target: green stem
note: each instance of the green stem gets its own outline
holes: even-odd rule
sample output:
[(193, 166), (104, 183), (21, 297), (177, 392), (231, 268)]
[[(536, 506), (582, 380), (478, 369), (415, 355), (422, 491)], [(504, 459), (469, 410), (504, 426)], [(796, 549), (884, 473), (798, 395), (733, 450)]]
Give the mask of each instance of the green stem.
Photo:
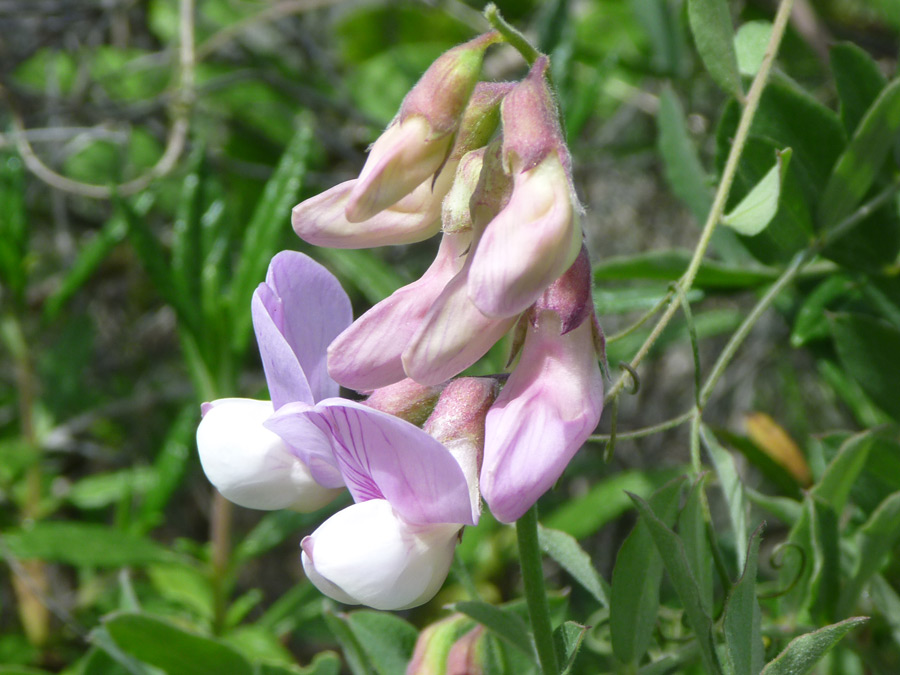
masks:
[[(699, 240), (688, 268), (677, 284), (684, 294), (689, 291), (697, 275), (713, 234), (723, 214), (741, 156), (776, 54), (790, 17), (793, 0), (782, 0), (775, 18), (771, 35), (762, 63), (748, 93), (731, 149), (709, 213)], [(671, 302), (650, 334), (631, 361), (632, 367), (636, 367), (644, 359), (679, 307), (679, 303)], [(624, 374), (615, 383), (606, 397), (607, 401), (618, 395), (624, 386)]]
[(732, 336), (719, 356), (700, 392), (699, 403), (701, 407), (705, 405), (718, 381), (721, 377), (736, 352), (760, 317), (780, 293), (797, 275), (800, 270), (809, 259), (810, 255), (809, 251), (803, 251), (796, 255), (792, 262), (779, 278), (753, 308)]
[(559, 669), (553, 641), (548, 604), (544, 582), (541, 553), (538, 540), (537, 517), (537, 508), (534, 504), (516, 523), (519, 556), (523, 579), (525, 594), (536, 647), (543, 675), (558, 675)]
[[(618, 433), (614, 436), (617, 440), (626, 439), (636, 439), (645, 437), (677, 427), (691, 419), (694, 413), (692, 409), (678, 416), (665, 421), (658, 424), (622, 433)], [(587, 440), (603, 442), (611, 440), (611, 434), (596, 434), (590, 436)]]
[(489, 3), (484, 11), (484, 15), (492, 27), (502, 36), (505, 41), (519, 51), (530, 67), (542, 55), (527, 39), (524, 35), (506, 21), (502, 16), (498, 8), (494, 3)]

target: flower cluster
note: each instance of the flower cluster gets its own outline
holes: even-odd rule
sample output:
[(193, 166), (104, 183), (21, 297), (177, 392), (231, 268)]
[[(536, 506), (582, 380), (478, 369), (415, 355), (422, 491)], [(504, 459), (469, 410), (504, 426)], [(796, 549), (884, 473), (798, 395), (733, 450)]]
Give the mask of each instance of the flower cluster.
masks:
[[(477, 524), (482, 496), (499, 521), (516, 521), (557, 479), (598, 422), (602, 407), (602, 337), (592, 304), (590, 265), (583, 243), (569, 157), (547, 76), (548, 58), (539, 57), (520, 83), (478, 82), (484, 53), (500, 36), (491, 32), (442, 54), (405, 98), (398, 114), (374, 145), (358, 178), (339, 185), (294, 207), (291, 223), (299, 236), (313, 244), (338, 247), (365, 247), (416, 242), (442, 232), (437, 258), (419, 280), (397, 291), (351, 323), (350, 302), (332, 274), (301, 253), (278, 253), (252, 301), (252, 315), (272, 402), (225, 399), (205, 405), (197, 439), (204, 472), (225, 497), (246, 507), (317, 509), (346, 487), (355, 503), (332, 516), (301, 543), (303, 567), (314, 584), (333, 599), (385, 609), (409, 607), (429, 600), (444, 581), (462, 526)], [(458, 377), (505, 335), (512, 333), (512, 374), (485, 378)], [(339, 385), (369, 395), (363, 403), (337, 397)]]

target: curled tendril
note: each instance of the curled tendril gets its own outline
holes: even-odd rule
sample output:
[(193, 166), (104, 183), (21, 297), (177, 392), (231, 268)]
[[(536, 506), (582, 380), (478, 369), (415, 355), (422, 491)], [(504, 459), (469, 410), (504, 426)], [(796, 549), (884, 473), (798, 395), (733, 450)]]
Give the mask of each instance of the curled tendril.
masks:
[(784, 555), (782, 552), (786, 549), (796, 550), (800, 556), (800, 564), (794, 577), (785, 589), (765, 594), (760, 594), (758, 599), (771, 599), (784, 596), (791, 592), (802, 577), (807, 563), (807, 554), (805, 548), (794, 542), (784, 542), (775, 547), (769, 559), (769, 562), (773, 569), (778, 570), (782, 569), (784, 564)]
[(619, 363), (620, 368), (621, 368), (628, 372), (631, 377), (632, 382), (632, 386), (628, 393), (634, 395), (638, 393), (640, 389), (641, 382), (636, 370), (628, 363), (623, 361)]

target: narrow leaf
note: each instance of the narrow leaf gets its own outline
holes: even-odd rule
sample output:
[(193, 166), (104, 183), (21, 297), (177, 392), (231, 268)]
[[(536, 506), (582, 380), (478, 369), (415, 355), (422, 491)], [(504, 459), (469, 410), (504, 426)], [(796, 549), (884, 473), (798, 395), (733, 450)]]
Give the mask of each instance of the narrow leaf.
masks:
[(536, 654), (530, 638), (531, 633), (524, 620), (514, 613), (484, 602), (476, 601), (463, 601), (451, 605), (451, 609), (463, 613), (483, 625), (489, 630), (502, 639), (536, 662)]
[(854, 617), (800, 636), (792, 640), (782, 652), (762, 670), (762, 675), (804, 675), (811, 672), (817, 662), (840, 640), (851, 630), (868, 621), (868, 617)]
[(761, 613), (756, 594), (756, 580), (758, 555), (761, 537), (766, 525), (763, 522), (751, 536), (746, 557), (746, 563), (742, 576), (733, 587), (726, 603), (724, 625), (726, 641), (735, 675), (756, 675), (762, 670), (765, 655), (761, 631)]
[(713, 433), (706, 424), (701, 424), (700, 433), (703, 444), (711, 459), (728, 507), (729, 518), (735, 538), (735, 553), (739, 569), (744, 567), (745, 561), (743, 557), (745, 548), (747, 544), (747, 504), (743, 484), (739, 476), (731, 453), (721, 446)]
[(683, 541), (690, 568), (697, 583), (701, 605), (706, 615), (713, 616), (713, 574), (714, 564), (706, 527), (707, 521), (704, 515), (704, 474), (697, 478), (692, 486), (678, 520), (678, 533)]
[[(639, 519), (619, 550), (613, 572), (610, 597), (610, 628), (613, 650), (617, 658), (624, 663), (637, 663), (643, 656), (649, 646), (659, 607), (659, 586), (662, 578), (663, 564), (646, 524), (643, 519)], [(665, 484), (649, 498), (653, 508), (667, 524), (674, 523), (683, 478), (679, 477)]]
[(697, 149), (688, 132), (686, 119), (680, 103), (676, 95), (670, 87), (665, 87), (660, 94), (659, 110), (657, 116), (657, 123), (659, 131), (658, 148), (663, 161), (666, 178), (675, 195), (686, 204), (697, 221), (702, 222), (706, 219), (712, 200), (712, 194), (707, 175), (700, 161)]
[(743, 94), (734, 45), (734, 33), (728, 3), (724, 0), (688, 0), (688, 15), (697, 50), (707, 70), (713, 79), (725, 92), (738, 98), (742, 98)]
[(740, 26), (735, 37), (735, 51), (739, 71), (743, 75), (752, 77), (756, 75), (761, 65), (770, 40), (773, 25), (767, 21), (749, 21)]
[(887, 81), (875, 60), (862, 48), (850, 42), (833, 45), (829, 53), (831, 66), (840, 102), (840, 113), (841, 119), (848, 134), (852, 134), (872, 104), (886, 85)]
[(538, 536), (541, 549), (562, 567), (604, 607), (609, 607), (609, 602), (604, 580), (594, 566), (589, 556), (580, 546), (575, 538), (563, 532), (544, 527), (539, 524)]
[(348, 625), (379, 675), (392, 675), (403, 672), (412, 655), (417, 637), (417, 630), (406, 621), (390, 613), (361, 610), (348, 613), (346, 620)]
[(709, 615), (704, 611), (697, 582), (692, 573), (683, 542), (665, 523), (656, 516), (647, 502), (635, 495), (629, 495), (637, 507), (642, 518), (646, 522), (652, 538), (685, 611), (688, 622), (694, 632), (700, 648), (701, 659), (707, 672), (713, 675), (723, 673), (716, 653), (712, 630), (712, 621)]
[(567, 621), (555, 630), (553, 636), (556, 647), (556, 652), (562, 656), (563, 666), (561, 670), (561, 675), (566, 675), (571, 672), (574, 663), (584, 638), (589, 629), (588, 627), (577, 623), (573, 621)]
[(832, 171), (819, 205), (819, 219), (821, 227), (826, 231), (850, 215), (868, 191), (891, 149), (891, 143), (885, 141), (895, 137), (900, 128), (900, 79), (896, 79), (885, 88), (868, 110)]
[(755, 236), (764, 230), (772, 220), (777, 212), (782, 186), (790, 160), (792, 152), (789, 147), (776, 154), (776, 162), (772, 168), (747, 194), (732, 211), (723, 217), (722, 222), (731, 227), (740, 234), (747, 236)]

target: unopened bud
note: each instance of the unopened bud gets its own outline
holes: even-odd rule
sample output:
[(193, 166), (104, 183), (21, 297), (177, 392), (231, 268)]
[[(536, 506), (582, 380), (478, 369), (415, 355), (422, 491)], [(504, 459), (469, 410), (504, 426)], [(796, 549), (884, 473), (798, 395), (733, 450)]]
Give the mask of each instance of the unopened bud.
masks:
[(366, 399), (365, 404), (370, 407), (403, 419), (415, 425), (419, 426), (425, 422), (434, 409), (444, 385), (424, 386), (408, 378), (394, 384), (377, 389)]
[(483, 625), (477, 625), (455, 642), (451, 648), (447, 660), (446, 675), (482, 675), (485, 671), (485, 665), (487, 657), (487, 648), (486, 630)]
[(447, 675), (448, 657), (457, 640), (461, 637), (471, 624), (471, 620), (460, 614), (455, 614), (428, 626), (421, 631), (417, 640), (413, 655), (407, 667), (406, 675)]
[(442, 228), (445, 233), (455, 233), (470, 230), (472, 226), (472, 218), (470, 210), (470, 204), (472, 196), (478, 186), (483, 164), (485, 148), (479, 148), (468, 153), (463, 156), (456, 171), (456, 177), (450, 191), (445, 198), (442, 205)]
[(581, 250), (575, 261), (563, 275), (549, 286), (535, 303), (532, 315), (534, 324), (544, 310), (550, 310), (559, 317), (561, 325), (561, 334), (565, 334), (582, 324), (594, 311), (592, 292), (592, 275), (590, 261), (586, 249), (583, 244)]
[(491, 83), (480, 82), (476, 86), (464, 111), (461, 119), (454, 144), (450, 154), (450, 159), (458, 159), (468, 152), (484, 146), (490, 141), (500, 124), (500, 108), (503, 98), (516, 87), (516, 83), (508, 82)]

